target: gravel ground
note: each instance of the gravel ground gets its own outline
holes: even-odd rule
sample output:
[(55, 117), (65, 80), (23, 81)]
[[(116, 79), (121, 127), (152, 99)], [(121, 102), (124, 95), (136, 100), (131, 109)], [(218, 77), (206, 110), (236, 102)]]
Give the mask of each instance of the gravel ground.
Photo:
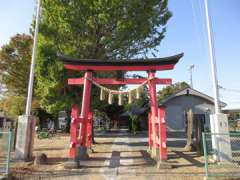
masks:
[(183, 152), (181, 148), (169, 148), (169, 163), (171, 163), (173, 167), (172, 169), (158, 169), (156, 166), (156, 162), (151, 158), (147, 152), (147, 143), (148, 139), (145, 134), (132, 135), (122, 132), (118, 133), (100, 134), (95, 138), (96, 142), (93, 146), (93, 152), (89, 154), (90, 158), (85, 161), (80, 161), (81, 169), (65, 170), (63, 165), (68, 159), (69, 134), (59, 134), (50, 139), (46, 139), (40, 140), (36, 138), (34, 148), (34, 154), (45, 153), (48, 157), (48, 165), (35, 165), (31, 162), (27, 163), (14, 162), (12, 166), (12, 170), (13, 174), (16, 179), (57, 179), (61, 180), (65, 179), (104, 180), (121, 180), (125, 179), (152, 180), (194, 180), (203, 179), (204, 173), (204, 162), (202, 157), (193, 152)]

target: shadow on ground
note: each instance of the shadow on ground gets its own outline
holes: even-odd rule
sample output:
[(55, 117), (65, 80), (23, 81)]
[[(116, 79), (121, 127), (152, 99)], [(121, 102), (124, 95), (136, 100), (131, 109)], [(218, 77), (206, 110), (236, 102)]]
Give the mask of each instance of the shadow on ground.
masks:
[[(118, 176), (142, 176), (147, 179), (153, 175), (155, 180), (158, 177), (177, 176), (200, 176), (202, 179), (203, 171), (202, 171), (204, 164), (196, 153), (192, 152), (185, 152), (177, 148), (172, 148), (169, 152), (169, 162), (174, 168), (170, 170), (156, 169), (156, 161), (152, 159), (147, 151), (147, 134), (141, 133), (142, 134), (133, 135), (125, 133), (119, 133), (114, 132), (113, 134), (109, 133), (96, 136), (96, 144), (92, 146), (94, 150), (90, 155), (90, 159), (80, 162), (80, 169), (65, 170), (63, 167), (64, 162), (68, 161), (68, 152), (66, 144), (70, 141), (66, 135), (62, 138), (58, 138), (54, 141), (46, 139), (42, 140), (40, 145), (37, 144), (33, 151), (36, 153), (46, 153), (48, 157), (48, 165), (35, 166), (30, 163), (23, 166), (16, 166), (12, 168), (14, 176), (18, 179), (47, 179), (60, 177), (68, 179), (77, 178), (83, 176), (91, 176), (102, 177), (102, 170), (104, 170), (104, 175), (109, 176), (115, 175)], [(181, 139), (173, 139), (171, 142), (173, 146), (178, 147), (185, 145), (185, 141)], [(127, 147), (123, 148), (118, 149), (118, 147)], [(115, 149), (111, 148), (115, 145)], [(116, 141), (116, 136), (119, 139)], [(131, 141), (126, 140), (131, 138)], [(57, 142), (57, 145), (53, 144)], [(197, 168), (197, 171), (193, 170)]]

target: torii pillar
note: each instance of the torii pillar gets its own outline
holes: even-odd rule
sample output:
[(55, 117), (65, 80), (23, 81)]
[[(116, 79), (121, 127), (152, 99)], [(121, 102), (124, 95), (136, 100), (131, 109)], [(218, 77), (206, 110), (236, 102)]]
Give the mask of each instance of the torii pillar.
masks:
[(157, 105), (156, 89), (155, 76), (155, 71), (148, 71), (148, 75), (149, 83), (148, 81), (149, 88), (150, 106), (150, 111), (151, 113), (149, 121), (151, 121), (151, 137), (149, 137), (152, 141), (152, 146), (150, 152), (151, 150), (151, 155), (153, 158), (157, 157), (157, 152), (159, 151), (158, 147), (157, 138), (157, 130), (158, 130), (156, 125), (158, 116)]
[[(87, 139), (89, 129), (91, 129), (87, 126), (91, 126), (92, 121), (93, 120), (88, 117), (92, 118), (92, 114), (90, 112), (90, 98), (92, 83), (89, 79), (92, 79), (92, 72), (90, 71), (86, 71), (84, 75), (83, 86), (84, 84), (83, 90), (82, 103), (80, 117), (79, 114), (79, 109), (75, 104), (72, 108), (71, 116), (70, 143), (70, 161), (66, 162), (64, 165), (65, 168), (79, 168), (80, 164), (80, 160), (86, 159), (89, 157), (87, 152), (87, 148), (92, 145), (90, 145)], [(89, 123), (90, 120), (90, 125)]]
[(76, 156), (78, 160), (84, 159), (88, 158), (87, 147), (86, 143), (87, 133), (87, 127), (88, 115), (90, 111), (90, 98), (92, 83), (89, 79), (92, 79), (92, 72), (90, 71), (86, 71), (84, 75), (84, 84), (83, 91), (82, 102), (80, 118), (81, 119), (80, 123), (79, 134), (78, 138), (80, 142), (79, 147), (77, 147), (77, 154)]

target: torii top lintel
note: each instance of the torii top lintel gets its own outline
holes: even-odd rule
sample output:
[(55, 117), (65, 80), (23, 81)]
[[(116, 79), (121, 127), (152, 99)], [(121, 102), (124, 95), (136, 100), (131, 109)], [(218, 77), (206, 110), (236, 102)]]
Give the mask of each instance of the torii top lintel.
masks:
[(177, 55), (161, 58), (139, 59), (133, 59), (113, 60), (109, 60), (87, 59), (79, 59), (65, 56), (61, 55), (58, 55), (58, 58), (62, 61), (63, 61), (65, 69), (74, 70), (80, 71), (78, 70), (103, 71), (112, 71), (116, 70), (135, 71), (150, 71), (165, 70), (169, 70), (173, 69), (176, 63), (182, 58), (184, 54), (182, 53)]

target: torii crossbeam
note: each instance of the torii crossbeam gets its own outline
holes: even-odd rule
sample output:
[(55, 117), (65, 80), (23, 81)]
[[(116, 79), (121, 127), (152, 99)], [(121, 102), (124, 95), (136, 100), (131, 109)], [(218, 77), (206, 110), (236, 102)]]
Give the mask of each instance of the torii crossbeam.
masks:
[[(81, 112), (79, 116), (79, 109), (75, 106), (73, 106), (71, 116), (71, 123), (70, 156), (73, 160), (78, 160), (87, 156), (87, 148), (91, 146), (91, 139), (92, 114), (90, 111), (90, 103), (92, 80), (100, 84), (122, 85), (131, 84), (140, 84), (148, 80), (150, 102), (149, 123), (149, 148), (151, 149), (152, 155), (160, 160), (167, 160), (166, 132), (165, 107), (158, 107), (156, 93), (156, 84), (171, 84), (172, 80), (169, 78), (165, 79), (155, 78), (155, 71), (173, 70), (177, 62), (183, 57), (183, 53), (178, 55), (162, 58), (140, 59), (109, 60), (81, 59), (73, 58), (61, 55), (58, 55), (59, 59), (64, 62), (64, 67), (69, 70), (80, 71), (85, 71), (84, 77), (80, 78), (68, 78), (68, 85), (84, 85), (83, 91)], [(145, 71), (149, 74), (147, 78), (133, 79), (95, 78), (94, 79), (92, 72), (95, 71)]]

